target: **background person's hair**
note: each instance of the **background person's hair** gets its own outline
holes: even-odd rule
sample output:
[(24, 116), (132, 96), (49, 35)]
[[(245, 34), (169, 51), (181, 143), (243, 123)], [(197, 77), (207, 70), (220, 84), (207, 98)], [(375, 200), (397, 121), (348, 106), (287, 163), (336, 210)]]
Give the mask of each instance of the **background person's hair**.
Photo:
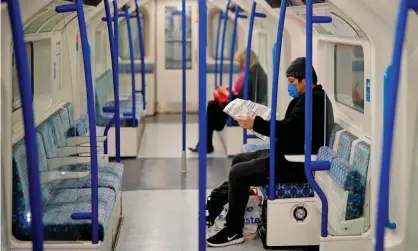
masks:
[[(238, 50), (235, 55), (234, 60), (236, 61), (241, 65), (245, 66), (246, 60), (246, 48), (244, 48), (239, 50)], [(258, 63), (258, 59), (254, 51), (252, 50), (251, 49), (250, 58), (250, 69), (257, 65)]]

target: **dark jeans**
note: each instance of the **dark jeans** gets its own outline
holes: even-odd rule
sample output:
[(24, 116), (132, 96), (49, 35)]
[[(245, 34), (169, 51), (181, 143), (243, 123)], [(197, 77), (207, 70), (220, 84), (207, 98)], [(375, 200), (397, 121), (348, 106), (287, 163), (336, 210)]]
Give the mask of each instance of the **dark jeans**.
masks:
[[(229, 209), (226, 218), (226, 225), (229, 230), (235, 232), (241, 232), (244, 225), (243, 221), (246, 207), (249, 197), (249, 190), (250, 186), (264, 186), (268, 184), (269, 176), (269, 150), (258, 150), (260, 151), (239, 154), (234, 157), (232, 161), (232, 167), (229, 174)], [(276, 183), (293, 183), (306, 182), (303, 163), (295, 163), (287, 162), (284, 158), (278, 158), (275, 170), (275, 179)]]
[(224, 108), (222, 105), (215, 101), (209, 101), (207, 107), (207, 144), (208, 148), (213, 148), (213, 142), (212, 140), (214, 131), (221, 131), (225, 127), (228, 116), (227, 114), (223, 112), (223, 108)]

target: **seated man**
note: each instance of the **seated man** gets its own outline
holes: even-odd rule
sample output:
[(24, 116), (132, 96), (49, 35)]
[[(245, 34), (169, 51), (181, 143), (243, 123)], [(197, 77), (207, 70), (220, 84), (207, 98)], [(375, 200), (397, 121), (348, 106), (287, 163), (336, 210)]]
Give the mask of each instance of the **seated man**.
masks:
[[(305, 58), (301, 57), (294, 60), (289, 67), (286, 72), (289, 83), (288, 86), (289, 94), (293, 99), (288, 106), (284, 120), (277, 121), (276, 126), (276, 152), (275, 179), (277, 183), (303, 183), (307, 182), (304, 172), (304, 163), (296, 163), (288, 162), (285, 158), (285, 154), (304, 154), (305, 102)], [(252, 186), (264, 186), (268, 184), (269, 170), (269, 149), (246, 153), (242, 153), (235, 156), (232, 161), (232, 167), (229, 176), (229, 210), (226, 219), (226, 224), (225, 228), (215, 235), (207, 239), (207, 245), (215, 247), (220, 247), (244, 242), (242, 230), (244, 222), (243, 221), (245, 210), (249, 197), (248, 189)], [(316, 154), (321, 146), (326, 145), (331, 132), (334, 121), (332, 105), (321, 85), (317, 85), (317, 75), (313, 68), (312, 117), (312, 153)], [(264, 120), (260, 117), (243, 117), (238, 119), (239, 125), (244, 128), (251, 129), (261, 134), (268, 136), (270, 135), (270, 122)], [(324, 127), (326, 126), (326, 135), (324, 135)], [(326, 125), (324, 119), (325, 114), (326, 109)]]

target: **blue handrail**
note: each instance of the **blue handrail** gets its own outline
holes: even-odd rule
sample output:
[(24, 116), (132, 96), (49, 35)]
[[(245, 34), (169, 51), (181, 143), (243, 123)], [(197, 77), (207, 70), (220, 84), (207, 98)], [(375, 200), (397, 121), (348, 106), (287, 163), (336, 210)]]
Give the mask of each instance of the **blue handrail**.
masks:
[(216, 90), (218, 86), (218, 61), (219, 43), (220, 30), (221, 22), (223, 17), (223, 13), (222, 10), (219, 10), (219, 16), (217, 29), (215, 50), (215, 87), (214, 89)]
[[(389, 82), (389, 76), (391, 73), (392, 65), (388, 66), (385, 72), (384, 78), (383, 93), (383, 121), (386, 121), (386, 109), (388, 108), (387, 105), (388, 96)], [(390, 220), (389, 213), (389, 209), (387, 219), (386, 228), (393, 230), (397, 228), (397, 224), (395, 222), (391, 222)], [(386, 129), (382, 130), (385, 131), (385, 130)]]
[(132, 32), (130, 20), (129, 8), (127, 4), (124, 7), (124, 15), (126, 20), (128, 36), (129, 50), (130, 59), (131, 73), (131, 78), (132, 84), (131, 82), (132, 100), (132, 111), (131, 109), (132, 114), (128, 114), (132, 116), (132, 127), (136, 127), (137, 122), (136, 115), (136, 94), (135, 67), (135, 63), (134, 50)]
[[(182, 0), (182, 150), (183, 154), (185, 154), (186, 148), (186, 70), (187, 72), (186, 63), (186, 34), (187, 30), (186, 21), (186, 0)], [(185, 155), (183, 155), (183, 158), (185, 158)]]
[(224, 18), (223, 31), (221, 45), (220, 59), (219, 72), (219, 79), (220, 77), (219, 85), (222, 86), (223, 84), (223, 69), (224, 53), (225, 43), (227, 24), (229, 19), (228, 16), (230, 4), (230, 0), (227, 0), (225, 15), (222, 17)]
[(135, 1), (136, 11), (136, 16), (138, 29), (139, 39), (140, 50), (141, 70), (141, 86), (142, 90), (141, 90), (143, 101), (143, 109), (146, 110), (146, 83), (145, 62), (145, 55), (144, 40), (142, 32), (143, 28), (141, 23), (140, 10), (138, 0)]
[[(232, 100), (233, 93), (232, 91), (233, 79), (234, 59), (235, 49), (236, 45), (237, 29), (238, 19), (241, 18), (247, 18), (247, 16), (245, 15), (240, 15), (239, 10), (240, 10), (239, 5), (235, 5), (235, 13), (233, 25), (232, 39), (231, 44), (230, 57), (229, 78), (229, 102), (233, 101)], [(232, 118), (228, 117), (227, 125), (230, 126), (232, 125)]]
[[(247, 42), (246, 55), (245, 66), (245, 70), (244, 91), (244, 100), (248, 100), (249, 93), (248, 92), (249, 78), (251, 55), (252, 39), (253, 29), (255, 18), (256, 17), (262, 18), (266, 18), (266, 14), (261, 13), (257, 13), (256, 10), (257, 3), (254, 0), (253, 2), (250, 17), (248, 36)], [(250, 138), (254, 138), (253, 134), (252, 136), (247, 134), (247, 129), (243, 129), (243, 144), (247, 144), (247, 139)]]
[[(206, 205), (205, 207), (206, 199), (206, 187), (207, 177), (206, 173), (207, 155), (207, 129), (206, 106), (206, 102), (207, 74), (206, 76), (207, 67), (206, 63), (207, 59), (206, 49), (199, 49), (199, 82), (199, 137), (199, 175), (199, 201), (198, 207), (199, 213), (198, 224), (199, 228), (198, 233), (199, 238), (198, 251), (206, 251)], [(207, 11), (206, 0), (198, 0), (198, 33), (199, 39), (198, 44), (199, 48), (206, 48), (207, 42)]]
[(376, 222), (376, 240), (375, 251), (384, 251), (384, 242), (385, 228), (388, 224), (389, 204), (390, 176), (391, 162), (391, 158), (393, 146), (394, 122), (395, 122), (396, 108), (401, 67), (403, 47), (405, 37), (408, 14), (408, 9), (418, 9), (418, 2), (409, 0), (400, 0), (397, 18), (397, 23), (394, 38), (394, 45), (392, 55), (392, 62), (389, 76), (388, 90), (386, 96), (384, 120), (383, 133), (383, 139), (381, 161), (381, 167), (379, 188), (377, 217)]
[(280, 13), (276, 38), (275, 48), (273, 58), (273, 73), (272, 94), (271, 109), (270, 132), (270, 162), (269, 195), (269, 200), (275, 200), (274, 186), (275, 188), (275, 164), (276, 130), (276, 117), (277, 107), (278, 87), (279, 71), (281, 56), (282, 43), (283, 39), (284, 25), (286, 13), (286, 1), (281, 1)]
[(99, 235), (98, 212), (98, 165), (97, 156), (96, 125), (94, 101), (94, 94), (92, 80), (91, 61), (90, 61), (88, 40), (86, 24), (84, 13), (83, 2), (82, 0), (76, 0), (74, 4), (69, 4), (58, 6), (56, 8), (56, 12), (60, 13), (67, 12), (77, 12), (80, 33), (80, 37), (82, 48), (85, 76), (87, 99), (87, 105), (89, 121), (91, 164), (91, 189), (92, 197), (91, 202), (92, 212), (81, 212), (73, 213), (72, 218), (75, 219), (92, 219), (92, 244), (98, 244)]
[(114, 31), (112, 24), (109, 0), (105, 0), (104, 3), (105, 5), (106, 19), (108, 30), (109, 40), (111, 55), (112, 71), (114, 94), (114, 100), (115, 108), (113, 112), (114, 114), (113, 119), (108, 123), (109, 128), (105, 128), (104, 136), (106, 136), (106, 139), (104, 143), (104, 153), (107, 154), (108, 150), (108, 143), (107, 138), (108, 132), (111, 126), (115, 124), (115, 154), (116, 162), (120, 163), (120, 111), (115, 107), (119, 107), (120, 103), (119, 98), (119, 83), (118, 62), (118, 58), (116, 54), (115, 54)]
[(317, 182), (314, 180), (313, 171), (320, 171), (329, 170), (330, 163), (322, 161), (311, 161), (312, 145), (311, 141), (312, 137), (312, 83), (313, 79), (312, 68), (312, 49), (313, 27), (313, 23), (330, 23), (333, 19), (328, 16), (313, 16), (313, 5), (312, 0), (306, 0), (306, 61), (305, 66), (306, 70), (305, 77), (306, 84), (305, 103), (305, 175), (312, 188), (318, 195), (322, 203), (321, 228), (321, 237), (327, 237), (328, 233), (328, 202), (327, 198)]
[(19, 1), (11, 0), (7, 1), (3, 0), (1, 2), (7, 2), (13, 41), (17, 71), (19, 83), (19, 89), (22, 102), (22, 110), (24, 123), (25, 141), (26, 151), (28, 166), (27, 165), (30, 197), (29, 196), (30, 204), (31, 221), (32, 241), (33, 245), (32, 250), (43, 251), (43, 242), (44, 238), (42, 216), (42, 199), (40, 181), (38, 159), (38, 151), (36, 137), (36, 133), (32, 100), (32, 91), (30, 73), (25, 43), (22, 19), (20, 10)]

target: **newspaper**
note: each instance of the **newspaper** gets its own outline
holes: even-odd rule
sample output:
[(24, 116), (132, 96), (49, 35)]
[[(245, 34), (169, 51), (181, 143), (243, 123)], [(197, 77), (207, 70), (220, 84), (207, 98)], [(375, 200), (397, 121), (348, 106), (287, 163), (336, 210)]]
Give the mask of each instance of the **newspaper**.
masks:
[[(271, 110), (269, 107), (253, 102), (249, 100), (237, 99), (235, 99), (226, 106), (223, 111), (230, 116), (235, 119), (236, 119), (237, 116), (247, 115), (245, 116), (258, 116), (262, 118), (267, 121), (269, 121), (271, 117)], [(255, 132), (251, 130), (257, 137), (265, 141), (268, 137)], [(276, 118), (278, 118), (278, 114), (276, 113), (277, 114)]]

